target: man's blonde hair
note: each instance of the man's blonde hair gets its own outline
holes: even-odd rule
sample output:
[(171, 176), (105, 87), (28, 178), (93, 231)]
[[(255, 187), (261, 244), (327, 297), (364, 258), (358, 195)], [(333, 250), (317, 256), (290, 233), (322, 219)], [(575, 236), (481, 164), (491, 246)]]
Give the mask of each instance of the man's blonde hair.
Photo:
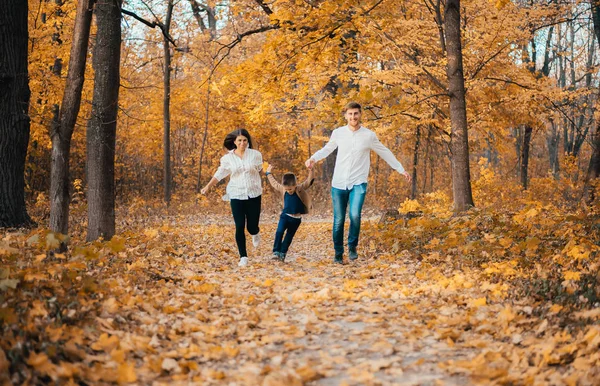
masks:
[(361, 112), (362, 112), (362, 108), (360, 104), (356, 102), (350, 102), (344, 107), (343, 112), (345, 113), (350, 109), (357, 109)]

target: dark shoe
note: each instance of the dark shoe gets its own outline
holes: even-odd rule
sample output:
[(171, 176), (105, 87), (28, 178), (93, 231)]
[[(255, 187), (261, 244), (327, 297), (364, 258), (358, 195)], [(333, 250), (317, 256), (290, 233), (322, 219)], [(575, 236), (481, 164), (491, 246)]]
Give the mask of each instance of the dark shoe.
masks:
[(279, 260), (281, 259), (281, 255), (280, 252), (273, 252), (272, 259), (273, 260)]
[(359, 257), (358, 256), (356, 248), (349, 247), (349, 259), (351, 260), (355, 260)]
[(343, 264), (343, 255), (338, 255), (336, 254), (334, 258), (334, 263), (341, 264)]
[(279, 256), (279, 260), (282, 262), (284, 262), (286, 257), (286, 254), (285, 253), (281, 253), (280, 251)]

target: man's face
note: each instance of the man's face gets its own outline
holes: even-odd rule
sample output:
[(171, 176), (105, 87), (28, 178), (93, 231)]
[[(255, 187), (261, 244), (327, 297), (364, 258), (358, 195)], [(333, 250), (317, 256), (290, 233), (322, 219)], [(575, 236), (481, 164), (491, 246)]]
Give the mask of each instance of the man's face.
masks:
[(345, 118), (348, 124), (348, 125), (356, 127), (360, 124), (361, 114), (361, 113), (360, 109), (356, 108), (350, 108), (352, 109), (348, 109), (345, 113)]

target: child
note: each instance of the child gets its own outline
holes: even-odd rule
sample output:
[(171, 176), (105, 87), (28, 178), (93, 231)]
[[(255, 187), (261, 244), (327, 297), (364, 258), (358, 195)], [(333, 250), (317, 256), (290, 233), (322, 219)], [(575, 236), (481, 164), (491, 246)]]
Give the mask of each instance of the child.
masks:
[(267, 178), (274, 189), (281, 193), (283, 202), (283, 209), (279, 221), (277, 230), (275, 236), (273, 251), (273, 258), (281, 261), (285, 261), (286, 254), (296, 232), (301, 223), (302, 214), (308, 214), (311, 207), (311, 199), (306, 191), (314, 182), (312, 167), (309, 171), (307, 179), (302, 183), (297, 186), (296, 176), (292, 173), (286, 173), (283, 176), (281, 185), (276, 181), (271, 172), (273, 166), (269, 165), (266, 172)]

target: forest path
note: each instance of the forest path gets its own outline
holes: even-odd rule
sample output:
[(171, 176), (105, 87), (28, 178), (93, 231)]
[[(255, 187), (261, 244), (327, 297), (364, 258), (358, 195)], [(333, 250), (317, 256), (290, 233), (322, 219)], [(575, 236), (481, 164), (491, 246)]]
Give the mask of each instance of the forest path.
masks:
[[(331, 218), (314, 216), (300, 226), (285, 263), (270, 260), (277, 217), (271, 213), (261, 219), (262, 244), (256, 249), (249, 245), (249, 266), (239, 268), (231, 216), (203, 216), (186, 213), (173, 216), (145, 216), (137, 211), (122, 220), (119, 234), (107, 242), (82, 243), (75, 239), (67, 255), (49, 251), (59, 245), (55, 235), (41, 229), (29, 233), (7, 232), (0, 241), (1, 273), (0, 282), (0, 385), (10, 377), (13, 383), (54, 384), (227, 385), (430, 385), (511, 384), (597, 385), (600, 378), (600, 325), (594, 322), (600, 316), (600, 308), (569, 312), (559, 318), (563, 306), (540, 301), (510, 286), (519, 280), (527, 280), (513, 260), (502, 259), (478, 265), (467, 261), (478, 257), (449, 255), (436, 247), (440, 235), (426, 234), (427, 241), (412, 238), (420, 224), (383, 226), (364, 220), (357, 260), (341, 266), (332, 262)], [(410, 244), (422, 252), (403, 249)], [(444, 243), (451, 244), (453, 238), (446, 236)]]
[[(444, 370), (450, 361), (466, 360), (478, 354), (481, 347), (493, 344), (487, 329), (474, 333), (471, 319), (487, 296), (460, 274), (440, 284), (440, 277), (423, 277), (418, 271), (420, 264), (408, 254), (381, 256), (371, 253), (343, 266), (332, 263), (331, 220), (305, 222), (301, 225), (284, 263), (270, 260), (276, 220), (261, 221), (262, 243), (256, 251), (248, 240), (249, 266), (238, 268), (232, 220), (222, 219), (215, 225), (181, 224), (161, 227), (158, 231), (146, 230), (147, 235), (155, 239), (148, 244), (163, 243), (169, 256), (166, 260), (156, 255), (157, 248), (147, 245), (150, 254), (134, 263), (138, 269), (155, 272), (155, 280), (164, 280), (156, 291), (154, 282), (140, 287), (145, 303), (129, 316), (129, 327), (150, 342), (157, 352), (144, 359), (145, 366), (138, 367), (138, 380), (145, 382), (201, 381), (206, 384), (289, 385), (305, 383), (319, 385), (400, 384), (404, 385), (470, 384), (465, 372)], [(479, 319), (497, 318), (502, 306), (479, 312)], [(156, 371), (162, 368), (162, 375), (157, 377)]]

